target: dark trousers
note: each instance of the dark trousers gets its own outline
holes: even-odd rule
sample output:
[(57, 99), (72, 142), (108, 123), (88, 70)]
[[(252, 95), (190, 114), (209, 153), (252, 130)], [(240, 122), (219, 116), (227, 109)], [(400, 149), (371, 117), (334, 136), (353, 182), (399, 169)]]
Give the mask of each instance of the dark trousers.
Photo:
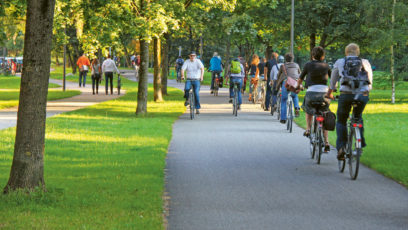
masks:
[(92, 77), (92, 86), (93, 94), (95, 94), (95, 85), (96, 87), (96, 93), (98, 94), (99, 83), (101, 78), (101, 75), (99, 74), (93, 74)]
[(107, 95), (108, 93), (108, 79), (110, 83), (110, 90), (112, 95), (113, 93), (113, 72), (105, 72), (105, 90)]
[(79, 85), (81, 88), (81, 82), (83, 78), (83, 87), (85, 87), (87, 72), (89, 71), (80, 71), (79, 74)]
[(269, 109), (270, 100), (272, 93), (272, 87), (270, 86), (270, 82), (269, 77), (266, 83), (266, 88), (265, 103), (265, 109)]
[[(336, 127), (337, 137), (336, 146), (337, 150), (345, 146), (347, 142), (347, 120), (349, 116), (352, 106), (352, 102), (354, 101), (355, 94), (341, 94), (338, 101), (337, 120)], [(363, 124), (362, 114), (366, 105), (369, 100), (368, 96), (359, 95), (358, 101), (362, 103), (353, 109), (354, 116), (358, 119), (360, 119)], [(364, 135), (364, 125), (361, 131), (362, 143), (362, 147), (366, 146)]]

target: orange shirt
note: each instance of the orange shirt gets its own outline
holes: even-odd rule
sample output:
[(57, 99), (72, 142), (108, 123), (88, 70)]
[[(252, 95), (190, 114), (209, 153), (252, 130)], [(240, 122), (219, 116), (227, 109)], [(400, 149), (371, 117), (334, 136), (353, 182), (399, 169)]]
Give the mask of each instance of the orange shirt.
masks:
[(84, 65), (88, 66), (88, 67), (90, 66), (90, 62), (88, 58), (86, 56), (82, 56), (78, 58), (77, 64), (79, 67), (80, 68)]

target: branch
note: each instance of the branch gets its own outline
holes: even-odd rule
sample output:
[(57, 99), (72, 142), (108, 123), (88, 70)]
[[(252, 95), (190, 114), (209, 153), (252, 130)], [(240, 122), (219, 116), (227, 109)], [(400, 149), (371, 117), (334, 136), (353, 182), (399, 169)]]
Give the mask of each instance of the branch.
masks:
[(193, 1), (194, 0), (186, 0), (184, 4), (185, 8), (188, 8), (191, 4)]
[(130, 1), (131, 7), (133, 11), (137, 16), (141, 16), (140, 13), (139, 9), (136, 3), (136, 0), (132, 0), (131, 3)]

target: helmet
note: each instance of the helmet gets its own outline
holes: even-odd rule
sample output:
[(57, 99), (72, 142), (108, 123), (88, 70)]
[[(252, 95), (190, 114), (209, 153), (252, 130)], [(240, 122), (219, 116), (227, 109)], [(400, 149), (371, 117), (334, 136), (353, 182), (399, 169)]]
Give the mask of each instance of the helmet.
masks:
[(284, 58), (281, 54), (278, 58), (278, 63), (284, 63)]

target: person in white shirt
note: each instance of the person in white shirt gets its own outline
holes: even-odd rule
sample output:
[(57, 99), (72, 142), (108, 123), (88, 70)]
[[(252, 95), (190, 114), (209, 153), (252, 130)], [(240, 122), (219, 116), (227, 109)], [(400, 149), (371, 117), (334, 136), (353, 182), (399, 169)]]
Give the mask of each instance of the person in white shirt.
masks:
[(184, 79), (184, 72), (186, 72), (186, 78), (187, 80), (185, 84), (185, 94), (184, 96), (186, 100), (185, 103), (185, 107), (189, 104), (188, 100), (189, 96), (189, 91), (193, 86), (194, 97), (195, 95), (195, 101), (196, 113), (199, 114), (199, 109), (201, 108), (200, 103), (199, 92), (200, 88), (200, 84), (203, 80), (204, 72), (204, 67), (201, 61), (197, 59), (196, 58), (196, 54), (193, 50), (189, 55), (189, 59), (185, 61), (181, 69), (181, 77), (183, 81)]
[(108, 79), (110, 83), (110, 89), (112, 95), (113, 93), (113, 72), (116, 71), (120, 76), (120, 73), (118, 69), (115, 64), (115, 62), (111, 59), (110, 55), (108, 55), (106, 60), (103, 62), (102, 67), (102, 71), (105, 75), (105, 86), (106, 96), (108, 93)]

